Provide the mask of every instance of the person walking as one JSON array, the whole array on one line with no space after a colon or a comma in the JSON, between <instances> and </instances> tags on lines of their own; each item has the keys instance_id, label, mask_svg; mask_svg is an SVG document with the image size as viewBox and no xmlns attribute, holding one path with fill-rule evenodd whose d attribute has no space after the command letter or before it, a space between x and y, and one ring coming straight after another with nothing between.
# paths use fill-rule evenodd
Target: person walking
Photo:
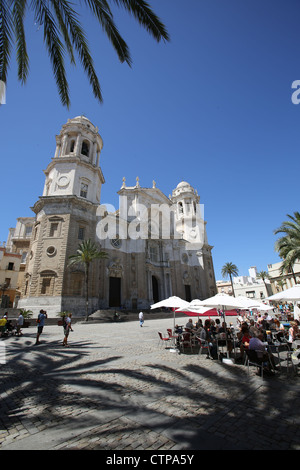
<instances>
[{"instance_id":1,"label":"person walking","mask_svg":"<svg viewBox=\"0 0 300 470\"><path fill-rule=\"evenodd\" d=\"M43 328L45 324L45 320L47 317L47 312L41 309L37 320L37 330L36 345L40 344L39 338L43 330Z\"/></svg>"},{"instance_id":2,"label":"person walking","mask_svg":"<svg viewBox=\"0 0 300 470\"><path fill-rule=\"evenodd\" d=\"M66 317L64 317L63 324L64 331L64 335L63 346L68 347L67 341L68 341L69 332L72 331L73 331L71 324L72 318L72 313L71 313Z\"/></svg>"},{"instance_id":3,"label":"person walking","mask_svg":"<svg viewBox=\"0 0 300 470\"><path fill-rule=\"evenodd\" d=\"M144 322L144 316L142 310L139 314L139 317L140 327L142 327Z\"/></svg>"},{"instance_id":4,"label":"person walking","mask_svg":"<svg viewBox=\"0 0 300 470\"><path fill-rule=\"evenodd\" d=\"M22 335L22 331L21 329L24 323L24 318L22 314L22 313L21 311L17 320L17 329L16 334L17 336L21 336Z\"/></svg>"}]
</instances>

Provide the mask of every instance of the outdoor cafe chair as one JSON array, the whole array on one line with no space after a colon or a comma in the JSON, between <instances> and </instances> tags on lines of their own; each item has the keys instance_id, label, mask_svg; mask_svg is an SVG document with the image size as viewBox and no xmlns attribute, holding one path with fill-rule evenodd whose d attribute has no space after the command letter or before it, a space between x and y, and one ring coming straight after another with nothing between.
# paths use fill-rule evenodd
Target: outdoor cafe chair
<instances>
[{"instance_id":1,"label":"outdoor cafe chair","mask_svg":"<svg viewBox=\"0 0 300 470\"><path fill-rule=\"evenodd\" d=\"M160 338L159 340L159 344L163 345L163 344L171 341L171 339L168 335L168 337L163 337L163 336L161 332L158 332L159 338Z\"/></svg>"},{"instance_id":2,"label":"outdoor cafe chair","mask_svg":"<svg viewBox=\"0 0 300 470\"><path fill-rule=\"evenodd\" d=\"M167 333L168 333L170 339L174 339L174 340L178 338L178 335L173 335L172 329L167 329Z\"/></svg>"},{"instance_id":3,"label":"outdoor cafe chair","mask_svg":"<svg viewBox=\"0 0 300 470\"><path fill-rule=\"evenodd\" d=\"M179 346L181 351L184 352L185 348L190 348L191 352L193 352L192 340L192 336L191 333L187 332L184 332L180 334L179 339Z\"/></svg>"},{"instance_id":4,"label":"outdoor cafe chair","mask_svg":"<svg viewBox=\"0 0 300 470\"><path fill-rule=\"evenodd\" d=\"M245 364L247 366L248 370L248 377L250 374L250 365L253 365L257 367L257 369L260 369L260 374L262 379L263 379L263 375L264 365L265 362L261 356L260 358L258 353L261 353L261 351L252 350L246 349L248 350L245 350L246 355L246 359Z\"/></svg>"},{"instance_id":5,"label":"outdoor cafe chair","mask_svg":"<svg viewBox=\"0 0 300 470\"><path fill-rule=\"evenodd\" d=\"M207 354L207 357L211 358L211 353L209 344L206 340L199 338L201 337L196 336L197 341L198 339L199 347L199 353L197 354L201 355L203 350L206 350Z\"/></svg>"}]
</instances>

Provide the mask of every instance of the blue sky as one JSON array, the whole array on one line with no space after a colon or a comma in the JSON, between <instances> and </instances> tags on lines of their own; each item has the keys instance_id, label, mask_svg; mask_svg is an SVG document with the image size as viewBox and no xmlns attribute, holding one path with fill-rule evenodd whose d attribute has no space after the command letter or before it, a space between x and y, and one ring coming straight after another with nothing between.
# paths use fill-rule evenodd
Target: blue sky
<instances>
[{"instance_id":1,"label":"blue sky","mask_svg":"<svg viewBox=\"0 0 300 470\"><path fill-rule=\"evenodd\" d=\"M67 110L61 105L49 62L43 43L43 32L29 15L27 19L27 39L30 58L30 73L26 86L18 84L14 54L12 58L5 104L0 107L1 171L1 216L0 241L6 241L9 227L15 227L17 217L34 215L30 208L42 193L44 182L44 171L55 152L55 137L67 119L83 114L98 126L104 142L100 163L106 182L102 189L101 202L118 206L118 191L125 176L127 185L134 185L138 175L141 186L151 187L154 178L158 187L168 196L181 180L185 180L196 188L204 205L209 243L214 246L213 255L216 279L221 279L221 268L227 262L236 263L240 275L248 275L248 267L255 265L260 270L267 270L267 265L280 261L274 249L275 238L273 231L299 207L300 106L292 103L292 81L300 80L299 27L300 4L297 0L151 0L150 4L165 24L171 37L170 43L157 44L126 12L115 9L117 26L129 45L133 61L132 68L120 63L102 31L88 14L83 17L105 101L101 106L94 98L87 79L78 61L77 68L67 66L71 93L71 108Z\"/></svg>"}]
</instances>

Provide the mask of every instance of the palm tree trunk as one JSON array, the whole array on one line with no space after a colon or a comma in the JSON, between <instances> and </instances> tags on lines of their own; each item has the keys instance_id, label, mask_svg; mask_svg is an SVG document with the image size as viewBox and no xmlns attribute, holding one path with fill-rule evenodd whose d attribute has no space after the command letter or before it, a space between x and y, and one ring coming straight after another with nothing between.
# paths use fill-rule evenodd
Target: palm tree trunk
<instances>
[{"instance_id":1,"label":"palm tree trunk","mask_svg":"<svg viewBox=\"0 0 300 470\"><path fill-rule=\"evenodd\" d=\"M233 296L235 297L235 294L233 286L233 282L231 274L230 273L230 278L232 289Z\"/></svg>"},{"instance_id":2,"label":"palm tree trunk","mask_svg":"<svg viewBox=\"0 0 300 470\"><path fill-rule=\"evenodd\" d=\"M86 293L85 300L85 304L86 302L85 308L86 312L85 313L86 317L86 321L88 321L88 306L89 294L88 290L89 282L89 263L85 263L85 295Z\"/></svg>"},{"instance_id":3,"label":"palm tree trunk","mask_svg":"<svg viewBox=\"0 0 300 470\"><path fill-rule=\"evenodd\" d=\"M295 284L296 286L297 284L297 282L295 274L293 268L292 264L290 267L292 274Z\"/></svg>"}]
</instances>

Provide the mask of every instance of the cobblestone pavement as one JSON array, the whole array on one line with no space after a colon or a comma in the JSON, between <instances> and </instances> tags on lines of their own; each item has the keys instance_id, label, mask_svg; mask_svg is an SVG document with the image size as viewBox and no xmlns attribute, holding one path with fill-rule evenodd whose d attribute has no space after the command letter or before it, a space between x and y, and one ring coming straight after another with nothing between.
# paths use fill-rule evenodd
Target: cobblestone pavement
<instances>
[{"instance_id":1,"label":"cobblestone pavement","mask_svg":"<svg viewBox=\"0 0 300 470\"><path fill-rule=\"evenodd\" d=\"M178 354L164 344L159 344L158 331L166 332L166 328L172 327L172 321L163 319L147 321L141 329L138 322L110 323L76 323L69 339L69 348L62 347L62 327L45 325L40 345L35 346L36 327L25 329L22 337L12 337L0 340L6 351L6 364L0 364L1 381L0 386L0 450L33 450L84 449L107 450L143 450L176 451L210 449L230 449L235 450L270 449L300 450L299 378L283 366L280 374L262 379L256 375L253 367L248 375L245 365L229 364L214 360L207 360L205 354Z\"/></svg>"}]
</instances>

